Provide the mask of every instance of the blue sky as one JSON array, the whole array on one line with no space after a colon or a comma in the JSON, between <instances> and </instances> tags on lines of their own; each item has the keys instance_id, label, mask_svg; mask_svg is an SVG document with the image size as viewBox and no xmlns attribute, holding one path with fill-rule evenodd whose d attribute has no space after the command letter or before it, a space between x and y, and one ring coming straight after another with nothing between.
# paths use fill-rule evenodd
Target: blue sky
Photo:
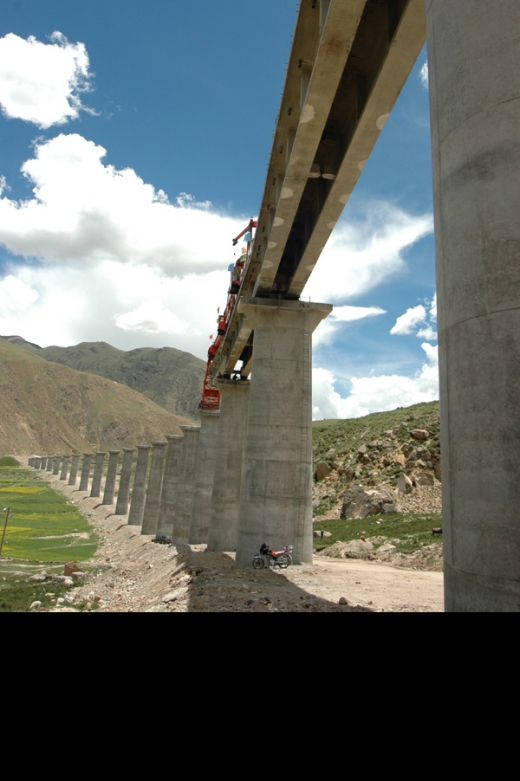
<instances>
[{"instance_id":1,"label":"blue sky","mask_svg":"<svg viewBox=\"0 0 520 781\"><path fill-rule=\"evenodd\" d=\"M205 358L218 307L225 305L228 282L227 265L235 259L231 241L259 207L298 6L297 0L193 0L189 3L166 0L3 0L0 22L0 334L18 334L43 346L103 340L125 350L143 346L174 346ZM313 401L316 418L351 416L437 398L434 255L428 94L423 50L303 295L334 304L334 313L315 332Z\"/></svg>"}]
</instances>

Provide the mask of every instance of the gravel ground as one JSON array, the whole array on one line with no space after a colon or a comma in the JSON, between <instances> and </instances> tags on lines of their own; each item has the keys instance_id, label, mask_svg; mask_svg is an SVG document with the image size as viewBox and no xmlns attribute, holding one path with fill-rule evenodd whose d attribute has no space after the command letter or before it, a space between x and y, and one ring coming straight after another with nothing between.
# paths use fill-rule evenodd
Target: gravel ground
<instances>
[{"instance_id":1,"label":"gravel ground","mask_svg":"<svg viewBox=\"0 0 520 781\"><path fill-rule=\"evenodd\" d=\"M425 571L414 562L398 562L398 568L386 563L315 556L313 564L294 566L282 571L236 570L233 553L210 553L202 546L175 547L153 543L153 536L141 536L139 527L128 527L127 516L114 516L112 507L100 505L101 501L64 484L58 477L46 474L45 479L55 488L61 491L90 521L98 537L99 545L95 559L82 565L91 572L83 584L71 589L70 596L73 601L61 606L43 605L40 611L72 612L77 610L97 612L443 612L443 577L441 572Z\"/></svg>"}]
</instances>

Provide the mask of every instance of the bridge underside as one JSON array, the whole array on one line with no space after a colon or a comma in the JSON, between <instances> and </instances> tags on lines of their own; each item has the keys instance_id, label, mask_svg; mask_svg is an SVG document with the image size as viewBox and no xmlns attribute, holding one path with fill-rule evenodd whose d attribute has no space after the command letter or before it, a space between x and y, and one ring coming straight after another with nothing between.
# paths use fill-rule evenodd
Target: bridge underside
<instances>
[{"instance_id":1,"label":"bridge underside","mask_svg":"<svg viewBox=\"0 0 520 781\"><path fill-rule=\"evenodd\" d=\"M424 0L302 0L300 7L258 220L257 230L235 309L228 325L226 336L213 363L211 377L228 376L237 370L244 379L251 372L254 330L244 314L242 305L249 299L298 299L356 183L425 40Z\"/></svg>"}]
</instances>

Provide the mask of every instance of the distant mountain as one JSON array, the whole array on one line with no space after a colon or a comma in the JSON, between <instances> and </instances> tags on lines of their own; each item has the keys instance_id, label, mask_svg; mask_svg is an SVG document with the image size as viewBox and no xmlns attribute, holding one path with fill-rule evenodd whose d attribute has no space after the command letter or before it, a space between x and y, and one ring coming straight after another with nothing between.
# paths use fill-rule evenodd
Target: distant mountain
<instances>
[{"instance_id":1,"label":"distant mountain","mask_svg":"<svg viewBox=\"0 0 520 781\"><path fill-rule=\"evenodd\" d=\"M17 346L8 340L0 339L0 454L46 453L50 454L92 451L96 449L115 449L163 439L165 434L181 434L179 426L193 421L170 413L141 394L113 381L44 360L37 349Z\"/></svg>"},{"instance_id":2,"label":"distant mountain","mask_svg":"<svg viewBox=\"0 0 520 781\"><path fill-rule=\"evenodd\" d=\"M205 367L205 362L190 354L170 347L158 348L141 348L126 352L115 348L104 342L85 342L69 347L50 346L42 348L17 336L3 337L3 338L36 354L41 358L115 381L143 394L159 405L174 414L196 419L198 406L201 396Z\"/></svg>"},{"instance_id":3,"label":"distant mountain","mask_svg":"<svg viewBox=\"0 0 520 781\"><path fill-rule=\"evenodd\" d=\"M27 347L31 347L37 350L43 349L38 345L34 343L29 342L22 337L17 335L12 335L10 336L0 336L3 339L17 346Z\"/></svg>"}]
</instances>

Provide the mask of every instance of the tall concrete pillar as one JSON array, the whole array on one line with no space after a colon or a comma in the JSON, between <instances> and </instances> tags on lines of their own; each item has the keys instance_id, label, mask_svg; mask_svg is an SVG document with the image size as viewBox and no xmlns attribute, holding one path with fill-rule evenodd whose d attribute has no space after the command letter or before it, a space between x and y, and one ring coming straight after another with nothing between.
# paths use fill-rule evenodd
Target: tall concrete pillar
<instances>
[{"instance_id":1,"label":"tall concrete pillar","mask_svg":"<svg viewBox=\"0 0 520 781\"><path fill-rule=\"evenodd\" d=\"M167 442L159 441L161 442L153 442L152 461L146 494L146 498L143 515L141 534L155 534L158 524L163 476L164 463L166 452Z\"/></svg>"},{"instance_id":2,"label":"tall concrete pillar","mask_svg":"<svg viewBox=\"0 0 520 781\"><path fill-rule=\"evenodd\" d=\"M195 474L194 491L191 513L189 541L190 544L204 544L208 542L208 535L212 509L212 495L216 458L219 445L219 433L220 411L199 411L199 417L201 421L197 460L197 466Z\"/></svg>"},{"instance_id":3,"label":"tall concrete pillar","mask_svg":"<svg viewBox=\"0 0 520 781\"><path fill-rule=\"evenodd\" d=\"M208 537L208 551L236 551L237 541L243 453L249 402L250 381L218 380L216 384L221 394L218 453L215 462L211 507L211 516Z\"/></svg>"},{"instance_id":4,"label":"tall concrete pillar","mask_svg":"<svg viewBox=\"0 0 520 781\"><path fill-rule=\"evenodd\" d=\"M128 525L141 526L142 522L145 501L146 481L148 469L148 465L149 453L152 448L148 445L137 445L138 453L131 500L130 510L128 520Z\"/></svg>"},{"instance_id":5,"label":"tall concrete pillar","mask_svg":"<svg viewBox=\"0 0 520 781\"><path fill-rule=\"evenodd\" d=\"M53 465L53 469L52 474L55 475L59 475L60 471L60 466L63 456L55 456Z\"/></svg>"},{"instance_id":6,"label":"tall concrete pillar","mask_svg":"<svg viewBox=\"0 0 520 781\"><path fill-rule=\"evenodd\" d=\"M181 458L180 478L175 506L175 513L172 540L173 544L187 544L189 537L195 476L200 430L199 426L184 425L180 427L184 436Z\"/></svg>"},{"instance_id":7,"label":"tall concrete pillar","mask_svg":"<svg viewBox=\"0 0 520 781\"><path fill-rule=\"evenodd\" d=\"M103 472L104 461L106 453L101 451L96 452L96 457L93 477L90 495L90 497L100 497L101 489L101 484Z\"/></svg>"},{"instance_id":8,"label":"tall concrete pillar","mask_svg":"<svg viewBox=\"0 0 520 781\"><path fill-rule=\"evenodd\" d=\"M40 470L44 470L46 469L47 457L41 457L40 464Z\"/></svg>"},{"instance_id":9,"label":"tall concrete pillar","mask_svg":"<svg viewBox=\"0 0 520 781\"><path fill-rule=\"evenodd\" d=\"M123 448L123 459L119 485L118 494L115 512L116 515L126 515L128 511L131 477L135 448Z\"/></svg>"},{"instance_id":10,"label":"tall concrete pillar","mask_svg":"<svg viewBox=\"0 0 520 781\"><path fill-rule=\"evenodd\" d=\"M165 435L168 441L168 445L164 469L159 518L155 537L172 536L174 523L175 505L179 486L183 440L183 436L175 435Z\"/></svg>"},{"instance_id":11,"label":"tall concrete pillar","mask_svg":"<svg viewBox=\"0 0 520 781\"><path fill-rule=\"evenodd\" d=\"M520 501L520 52L520 3L516 0L460 0L450 3L439 0L426 0L433 168L438 312L443 512L445 606L447 611L520 611L520 525L517 514Z\"/></svg>"},{"instance_id":12,"label":"tall concrete pillar","mask_svg":"<svg viewBox=\"0 0 520 781\"><path fill-rule=\"evenodd\" d=\"M88 491L88 487L90 472L91 461L93 454L85 453L84 456L80 480L79 491Z\"/></svg>"},{"instance_id":13,"label":"tall concrete pillar","mask_svg":"<svg viewBox=\"0 0 520 781\"><path fill-rule=\"evenodd\" d=\"M39 470L40 468L41 462L41 458L39 457L35 457L33 460L33 466L34 468Z\"/></svg>"},{"instance_id":14,"label":"tall concrete pillar","mask_svg":"<svg viewBox=\"0 0 520 781\"><path fill-rule=\"evenodd\" d=\"M113 504L114 499L116 478L117 474L118 459L121 451L117 450L109 450L109 459L102 503L104 505L109 505Z\"/></svg>"},{"instance_id":15,"label":"tall concrete pillar","mask_svg":"<svg viewBox=\"0 0 520 781\"><path fill-rule=\"evenodd\" d=\"M62 466L60 476L60 480L65 480L67 479L70 456L66 455L63 458Z\"/></svg>"},{"instance_id":16,"label":"tall concrete pillar","mask_svg":"<svg viewBox=\"0 0 520 781\"><path fill-rule=\"evenodd\" d=\"M48 456L47 458L47 462L46 471L48 471L52 472L53 468L54 460L54 456Z\"/></svg>"},{"instance_id":17,"label":"tall concrete pillar","mask_svg":"<svg viewBox=\"0 0 520 781\"><path fill-rule=\"evenodd\" d=\"M68 484L69 485L75 486L77 478L78 469L80 454L73 454L72 457L71 467Z\"/></svg>"},{"instance_id":18,"label":"tall concrete pillar","mask_svg":"<svg viewBox=\"0 0 520 781\"><path fill-rule=\"evenodd\" d=\"M236 562L238 567L248 567L263 542L278 550L288 543L294 545L294 563L312 562L313 539L312 514L312 334L317 326L332 310L332 305L291 301L280 302L261 299L248 299L241 308L254 330L254 346L249 407L243 460Z\"/></svg>"}]
</instances>

